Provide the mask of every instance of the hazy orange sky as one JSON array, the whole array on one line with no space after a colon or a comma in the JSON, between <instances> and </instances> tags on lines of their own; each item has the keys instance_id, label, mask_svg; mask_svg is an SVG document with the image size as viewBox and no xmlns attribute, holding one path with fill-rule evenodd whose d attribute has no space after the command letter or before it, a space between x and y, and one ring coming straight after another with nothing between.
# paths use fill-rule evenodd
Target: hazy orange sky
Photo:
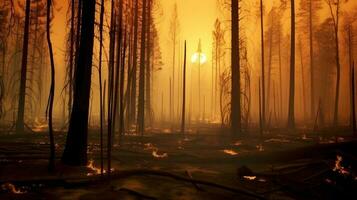
<instances>
[{"instance_id":1,"label":"hazy orange sky","mask_svg":"<svg viewBox=\"0 0 357 200\"><path fill-rule=\"evenodd\" d=\"M219 16L225 25L228 32L226 39L229 43L229 10L221 10L217 5L217 0L161 0L160 3L162 7L163 15L160 19L156 19L157 25L159 32L161 50L164 65L163 70L155 74L155 79L158 87L154 87L154 98L161 99L161 93L168 93L169 85L169 77L172 73L172 45L169 40L169 26L173 8L176 1L178 8L178 14L180 22L180 44L183 44L183 40L187 40L188 49L187 50L189 62L191 56L197 48L199 39L202 39L202 51L206 54L208 59L206 64L202 68L202 91L204 96L209 96L211 89L211 72L212 34L215 19ZM68 5L67 1L57 1L53 24L52 33L56 63L57 75L56 79L58 83L57 96L63 87L64 72L65 68L64 57L65 47L64 40L67 29L65 22ZM249 22L244 24L245 31L248 39L250 61L252 66L252 77L254 81L259 75L259 54L260 50L259 27L259 18L257 18L259 5L259 0L249 0L244 2L251 8L248 12L250 13L246 18ZM93 83L92 87L95 92L94 102L97 103L96 93L97 85L97 71L93 67ZM350 0L349 3L342 8L343 11L351 11L357 4L357 0ZM266 12L268 12L276 0L265 0L264 3ZM198 67L188 62L188 78L192 68L194 74ZM286 28L288 32L289 18L289 12L286 12ZM323 0L321 4L325 7L325 11L321 12L327 14L326 5ZM56 102L59 104L62 100L56 97ZM168 94L163 101L168 102ZM299 0L296 3L297 11L299 6ZM257 84L253 81L253 87ZM160 106L160 102L154 105ZM229 44L226 49L229 50ZM221 13L225 12L225 16Z\"/></svg>"}]
</instances>

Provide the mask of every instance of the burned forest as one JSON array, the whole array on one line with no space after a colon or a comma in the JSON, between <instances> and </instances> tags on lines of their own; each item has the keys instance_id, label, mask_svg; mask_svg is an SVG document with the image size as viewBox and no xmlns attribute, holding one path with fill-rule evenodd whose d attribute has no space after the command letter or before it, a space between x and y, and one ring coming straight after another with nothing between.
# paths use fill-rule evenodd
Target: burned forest
<instances>
[{"instance_id":1,"label":"burned forest","mask_svg":"<svg viewBox=\"0 0 357 200\"><path fill-rule=\"evenodd\" d=\"M357 128L356 124L357 20L357 0L1 0L0 8L0 199L106 200L137 199L183 200L198 199L210 200L227 199L357 199Z\"/></svg>"}]
</instances>

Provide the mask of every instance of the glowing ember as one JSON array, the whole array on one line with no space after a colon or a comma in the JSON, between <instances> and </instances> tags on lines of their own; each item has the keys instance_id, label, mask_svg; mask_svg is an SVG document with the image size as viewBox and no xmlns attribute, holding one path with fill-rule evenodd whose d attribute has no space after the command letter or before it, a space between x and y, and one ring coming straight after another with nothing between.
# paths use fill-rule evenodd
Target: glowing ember
<instances>
[{"instance_id":1,"label":"glowing ember","mask_svg":"<svg viewBox=\"0 0 357 200\"><path fill-rule=\"evenodd\" d=\"M264 151L264 148L262 144L260 144L255 147L259 150L257 151Z\"/></svg>"},{"instance_id":2,"label":"glowing ember","mask_svg":"<svg viewBox=\"0 0 357 200\"><path fill-rule=\"evenodd\" d=\"M334 167L333 171L335 171L343 175L348 175L351 173L343 167L342 164L343 159L342 156L338 155L337 155L335 163L335 167Z\"/></svg>"},{"instance_id":3,"label":"glowing ember","mask_svg":"<svg viewBox=\"0 0 357 200\"><path fill-rule=\"evenodd\" d=\"M234 143L235 146L239 146L243 144L242 143L241 141L238 141Z\"/></svg>"},{"instance_id":4,"label":"glowing ember","mask_svg":"<svg viewBox=\"0 0 357 200\"><path fill-rule=\"evenodd\" d=\"M273 142L280 143L289 143L290 141L286 139L283 139L273 138L271 139L265 140L265 142L272 142L275 143Z\"/></svg>"},{"instance_id":5,"label":"glowing ember","mask_svg":"<svg viewBox=\"0 0 357 200\"><path fill-rule=\"evenodd\" d=\"M159 153L159 149L152 144L151 143L147 143L143 145L145 145L145 150L152 150L152 156L156 158L164 158L168 157L168 154L164 152L165 153Z\"/></svg>"},{"instance_id":6,"label":"glowing ember","mask_svg":"<svg viewBox=\"0 0 357 200\"><path fill-rule=\"evenodd\" d=\"M239 154L235 151L230 149L227 149L223 150L223 152L229 155L237 155Z\"/></svg>"},{"instance_id":7,"label":"glowing ember","mask_svg":"<svg viewBox=\"0 0 357 200\"><path fill-rule=\"evenodd\" d=\"M14 194L22 194L26 193L26 191L22 191L22 190L16 188L13 184L9 183L4 183L6 184L2 184L1 187L2 190L7 191Z\"/></svg>"},{"instance_id":8,"label":"glowing ember","mask_svg":"<svg viewBox=\"0 0 357 200\"><path fill-rule=\"evenodd\" d=\"M251 181L256 179L256 176L243 176L244 179L249 180Z\"/></svg>"},{"instance_id":9,"label":"glowing ember","mask_svg":"<svg viewBox=\"0 0 357 200\"><path fill-rule=\"evenodd\" d=\"M157 151L159 150L153 150L152 155L153 156L156 158L165 158L169 155L167 153L163 153L161 154Z\"/></svg>"},{"instance_id":10,"label":"glowing ember","mask_svg":"<svg viewBox=\"0 0 357 200\"><path fill-rule=\"evenodd\" d=\"M92 160L90 160L88 165L87 166L88 169L93 171L93 173L87 173L87 176L91 176L94 175L99 174L101 173L101 169L94 166L94 161ZM103 168L103 173L107 173L106 172Z\"/></svg>"}]
</instances>

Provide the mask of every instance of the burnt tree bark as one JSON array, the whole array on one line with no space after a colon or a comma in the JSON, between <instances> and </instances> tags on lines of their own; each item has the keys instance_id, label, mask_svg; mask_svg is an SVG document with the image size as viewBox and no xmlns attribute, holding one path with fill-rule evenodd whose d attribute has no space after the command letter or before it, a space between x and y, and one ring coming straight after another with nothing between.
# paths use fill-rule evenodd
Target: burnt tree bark
<instances>
[{"instance_id":1,"label":"burnt tree bark","mask_svg":"<svg viewBox=\"0 0 357 200\"><path fill-rule=\"evenodd\" d=\"M55 90L55 69L53 52L50 34L50 30L51 12L51 8L52 0L47 0L47 12L46 27L46 31L47 41L49 50L51 69L51 83L49 96L48 103L48 122L49 130L50 148L49 169L49 171L53 171L55 167L55 148L53 130L53 115L52 117L53 110L53 106Z\"/></svg>"},{"instance_id":2,"label":"burnt tree bark","mask_svg":"<svg viewBox=\"0 0 357 200\"><path fill-rule=\"evenodd\" d=\"M262 126L264 129L265 123L265 85L265 64L264 45L264 21L263 4L263 0L260 0L260 21L261 21L260 25L261 29L261 68L262 86L262 107Z\"/></svg>"},{"instance_id":3,"label":"burnt tree bark","mask_svg":"<svg viewBox=\"0 0 357 200\"><path fill-rule=\"evenodd\" d=\"M185 40L184 47L184 55L183 72L183 87L182 104L182 111L181 128L181 133L184 134L185 132L185 118L186 102L186 42Z\"/></svg>"},{"instance_id":4,"label":"burnt tree bark","mask_svg":"<svg viewBox=\"0 0 357 200\"><path fill-rule=\"evenodd\" d=\"M233 136L241 132L241 110L240 106L241 102L240 95L240 65L239 42L239 0L231 0L231 19L232 17L231 44L232 49L231 52L231 72L232 70L231 85L232 89L231 94L231 130Z\"/></svg>"},{"instance_id":5,"label":"burnt tree bark","mask_svg":"<svg viewBox=\"0 0 357 200\"><path fill-rule=\"evenodd\" d=\"M103 40L103 29L104 15L105 9L104 0L101 0L100 11L100 19L99 32L100 36L99 38L100 42L99 53L99 66L98 70L99 74L99 89L100 109L100 159L101 171L101 175L103 175L104 169L103 150L103 99L102 76L102 60Z\"/></svg>"},{"instance_id":6,"label":"burnt tree bark","mask_svg":"<svg viewBox=\"0 0 357 200\"><path fill-rule=\"evenodd\" d=\"M295 115L294 111L295 111L294 107L295 103L295 0L291 0L291 46L290 65L290 77L289 96L289 100L288 119L288 128L293 129L295 128Z\"/></svg>"},{"instance_id":7,"label":"burnt tree bark","mask_svg":"<svg viewBox=\"0 0 357 200\"><path fill-rule=\"evenodd\" d=\"M147 17L147 13L146 15L147 7L146 9L147 4L147 0L143 0L142 24L141 35L141 46L140 59L139 80L139 95L137 119L138 133L142 135L144 134L144 121L145 115L144 117L145 111L145 82L145 56L146 50L145 52L146 44L146 35Z\"/></svg>"},{"instance_id":8,"label":"burnt tree bark","mask_svg":"<svg viewBox=\"0 0 357 200\"><path fill-rule=\"evenodd\" d=\"M67 138L62 160L64 164L79 166L86 165L87 163L87 150L88 118L88 114L90 91L91 82L92 60L93 49L94 33L95 9L95 0L87 0L82 2L82 13L80 42L76 72L74 79L75 83L73 104Z\"/></svg>"},{"instance_id":9,"label":"burnt tree bark","mask_svg":"<svg viewBox=\"0 0 357 200\"><path fill-rule=\"evenodd\" d=\"M29 40L29 33L30 13L30 6L31 2L30 0L26 0L25 16L24 31L23 43L22 54L21 75L20 82L20 89L19 94L18 109L16 127L16 132L19 133L23 133L24 131L24 121L25 103L26 89L27 69L28 46Z\"/></svg>"}]
</instances>

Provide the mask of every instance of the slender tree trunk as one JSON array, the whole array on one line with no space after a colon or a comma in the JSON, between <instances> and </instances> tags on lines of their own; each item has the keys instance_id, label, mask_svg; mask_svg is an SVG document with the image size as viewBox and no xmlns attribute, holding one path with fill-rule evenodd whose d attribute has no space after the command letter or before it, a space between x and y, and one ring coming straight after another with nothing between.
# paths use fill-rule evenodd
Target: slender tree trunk
<instances>
[{"instance_id":1,"label":"slender tree trunk","mask_svg":"<svg viewBox=\"0 0 357 200\"><path fill-rule=\"evenodd\" d=\"M283 92L282 88L283 84L282 79L282 68L281 51L281 31L279 27L278 38L278 46L279 62L279 92L280 102L279 100L280 106L280 115L279 117L281 121L283 118Z\"/></svg>"},{"instance_id":2,"label":"slender tree trunk","mask_svg":"<svg viewBox=\"0 0 357 200\"><path fill-rule=\"evenodd\" d=\"M183 72L183 87L182 104L182 111L181 128L181 133L184 134L185 132L185 117L186 101L186 42L185 40L184 47L184 55Z\"/></svg>"},{"instance_id":3,"label":"slender tree trunk","mask_svg":"<svg viewBox=\"0 0 357 200\"><path fill-rule=\"evenodd\" d=\"M290 65L290 78L289 101L288 120L288 127L291 129L295 129L295 117L294 108L295 102L294 104L295 98L295 0L291 0L291 46Z\"/></svg>"},{"instance_id":4,"label":"slender tree trunk","mask_svg":"<svg viewBox=\"0 0 357 200\"><path fill-rule=\"evenodd\" d=\"M137 117L138 131L143 137L144 131L144 117L145 111L144 113L145 97L145 60L146 36L147 16L146 12L147 10L147 0L143 0L142 24L141 37L141 47L140 60L139 81L139 95L138 112Z\"/></svg>"},{"instance_id":5,"label":"slender tree trunk","mask_svg":"<svg viewBox=\"0 0 357 200\"><path fill-rule=\"evenodd\" d=\"M72 165L87 165L87 147L88 125L88 113L91 81L92 61L93 50L94 32L95 4L95 0L87 0L83 2L82 22L81 29L81 40L79 49L78 60L75 78L74 98L66 144L63 155L62 160L65 164Z\"/></svg>"},{"instance_id":6,"label":"slender tree trunk","mask_svg":"<svg viewBox=\"0 0 357 200\"><path fill-rule=\"evenodd\" d=\"M69 96L67 108L68 110L68 116L70 116L71 108L72 110L73 88L73 69L74 65L73 63L74 45L74 29L75 23L74 25L75 17L75 0L71 0L71 19L70 38L70 46L69 65L69 71L68 76L69 80L68 93Z\"/></svg>"},{"instance_id":7,"label":"slender tree trunk","mask_svg":"<svg viewBox=\"0 0 357 200\"><path fill-rule=\"evenodd\" d=\"M261 139L263 135L263 131L262 116L262 103L261 99L262 101L261 92L261 81L259 77L259 91L258 89L259 95L258 94L259 100L259 125L260 135Z\"/></svg>"},{"instance_id":8,"label":"slender tree trunk","mask_svg":"<svg viewBox=\"0 0 357 200\"><path fill-rule=\"evenodd\" d=\"M340 61L339 42L339 7L340 5L339 0L338 0L336 4L337 8L336 9L336 19L334 20L335 24L334 23L335 31L335 35L336 53L335 57L336 61L336 67L337 71L336 80L336 87L335 98L334 113L334 117L333 121L335 128L338 124L338 120L339 104L340 85L340 78L341 70Z\"/></svg>"},{"instance_id":9,"label":"slender tree trunk","mask_svg":"<svg viewBox=\"0 0 357 200\"><path fill-rule=\"evenodd\" d=\"M130 113L131 113L128 120L131 121L128 123L133 124L135 120L136 109L137 99L137 62L138 42L138 27L139 15L138 11L139 7L138 2L140 0L135 0L134 20L134 29L133 48L133 64L132 68L133 72L132 74L131 91L131 101L130 105L131 105L130 109Z\"/></svg>"},{"instance_id":10,"label":"slender tree trunk","mask_svg":"<svg viewBox=\"0 0 357 200\"><path fill-rule=\"evenodd\" d=\"M351 85L352 85L351 89L352 89L351 93L352 99L351 97L352 103L352 111L351 109L352 115L352 128L354 136L356 133L356 117L355 100L355 77L354 62L352 63L351 76L352 76L351 81Z\"/></svg>"},{"instance_id":11,"label":"slender tree trunk","mask_svg":"<svg viewBox=\"0 0 357 200\"><path fill-rule=\"evenodd\" d=\"M150 125L151 123L151 66L150 68L151 62L151 47L152 49L151 40L151 8L152 0L148 0L147 22L147 30L146 48L146 79L145 84L146 96L145 100L146 108L146 121L147 125Z\"/></svg>"},{"instance_id":12,"label":"slender tree trunk","mask_svg":"<svg viewBox=\"0 0 357 200\"><path fill-rule=\"evenodd\" d=\"M264 21L263 4L263 0L260 0L260 9L261 25L260 23L261 29L261 65L262 89L262 126L264 130L265 122L265 117L266 119L265 112L265 74L265 64L264 45Z\"/></svg>"},{"instance_id":13,"label":"slender tree trunk","mask_svg":"<svg viewBox=\"0 0 357 200\"><path fill-rule=\"evenodd\" d=\"M47 10L46 31L47 41L48 45L50 58L51 68L51 84L49 97L48 106L48 122L49 130L50 148L49 169L49 171L53 171L55 167L55 147L53 129L52 124L53 126L53 116L52 118L53 107L55 88L55 70L54 59L51 40L50 35L50 30L51 12L51 8L52 0L47 0Z\"/></svg>"},{"instance_id":14,"label":"slender tree trunk","mask_svg":"<svg viewBox=\"0 0 357 200\"><path fill-rule=\"evenodd\" d=\"M271 99L271 87L272 77L271 79L272 73L272 59L273 53L272 55L273 47L273 30L271 26L269 33L269 54L268 63L267 86L267 93L266 98L267 96L266 103L266 109L269 114L271 111L270 105ZM272 18L272 24L274 23L273 16ZM270 124L266 125L269 126L270 126Z\"/></svg>"},{"instance_id":15,"label":"slender tree trunk","mask_svg":"<svg viewBox=\"0 0 357 200\"><path fill-rule=\"evenodd\" d=\"M313 120L315 111L315 107L314 88L314 57L313 59L314 55L313 36L313 29L312 8L312 1L310 0L309 5L309 40L310 46L309 44L310 56L310 110L310 119Z\"/></svg>"},{"instance_id":16,"label":"slender tree trunk","mask_svg":"<svg viewBox=\"0 0 357 200\"><path fill-rule=\"evenodd\" d=\"M101 0L100 11L100 17L99 34L100 34L99 38L100 42L99 53L99 89L100 109L100 155L101 171L101 175L103 175L104 169L103 149L103 99L102 76L102 60L103 40L103 24L104 20L105 4L104 0Z\"/></svg>"},{"instance_id":17,"label":"slender tree trunk","mask_svg":"<svg viewBox=\"0 0 357 200\"><path fill-rule=\"evenodd\" d=\"M301 72L301 77L302 83L301 81L302 93L302 102L303 114L303 118L305 122L306 120L306 105L305 96L306 98L305 89L305 83L304 68L303 57L302 44L300 39L299 41L299 46L300 56Z\"/></svg>"},{"instance_id":18,"label":"slender tree trunk","mask_svg":"<svg viewBox=\"0 0 357 200\"><path fill-rule=\"evenodd\" d=\"M126 27L124 30L124 40L122 56L122 61L120 75L120 96L119 114L120 118L119 119L119 137L120 135L119 143L120 145L123 144L122 139L123 139L124 131L124 91L124 84L125 66L125 59L127 44L127 38Z\"/></svg>"},{"instance_id":19,"label":"slender tree trunk","mask_svg":"<svg viewBox=\"0 0 357 200\"><path fill-rule=\"evenodd\" d=\"M231 83L232 90L231 95L231 127L232 135L238 135L241 131L241 110L240 106L241 102L240 95L240 63L239 40L239 0L231 0L231 4L232 8L231 7L232 26L231 43L232 41L231 64L231 68L232 72Z\"/></svg>"},{"instance_id":20,"label":"slender tree trunk","mask_svg":"<svg viewBox=\"0 0 357 200\"><path fill-rule=\"evenodd\" d=\"M111 168L111 162L112 140L112 133L113 129L112 126L113 120L112 122L113 112L113 99L114 77L114 71L115 43L116 38L115 33L116 30L115 25L116 17L114 0L111 0L111 17L110 34L109 55L109 66L108 72L109 70L108 77L108 103L107 108L108 106L107 113L107 127L108 131L107 142L107 172L108 176L110 176Z\"/></svg>"},{"instance_id":21,"label":"slender tree trunk","mask_svg":"<svg viewBox=\"0 0 357 200\"><path fill-rule=\"evenodd\" d=\"M18 106L18 110L16 126L16 132L19 133L23 133L24 131L24 119L25 103L26 89L27 69L27 63L29 36L29 32L30 12L30 0L26 0L25 16L24 33L23 41L22 56L21 72L20 85L19 97Z\"/></svg>"}]
</instances>

